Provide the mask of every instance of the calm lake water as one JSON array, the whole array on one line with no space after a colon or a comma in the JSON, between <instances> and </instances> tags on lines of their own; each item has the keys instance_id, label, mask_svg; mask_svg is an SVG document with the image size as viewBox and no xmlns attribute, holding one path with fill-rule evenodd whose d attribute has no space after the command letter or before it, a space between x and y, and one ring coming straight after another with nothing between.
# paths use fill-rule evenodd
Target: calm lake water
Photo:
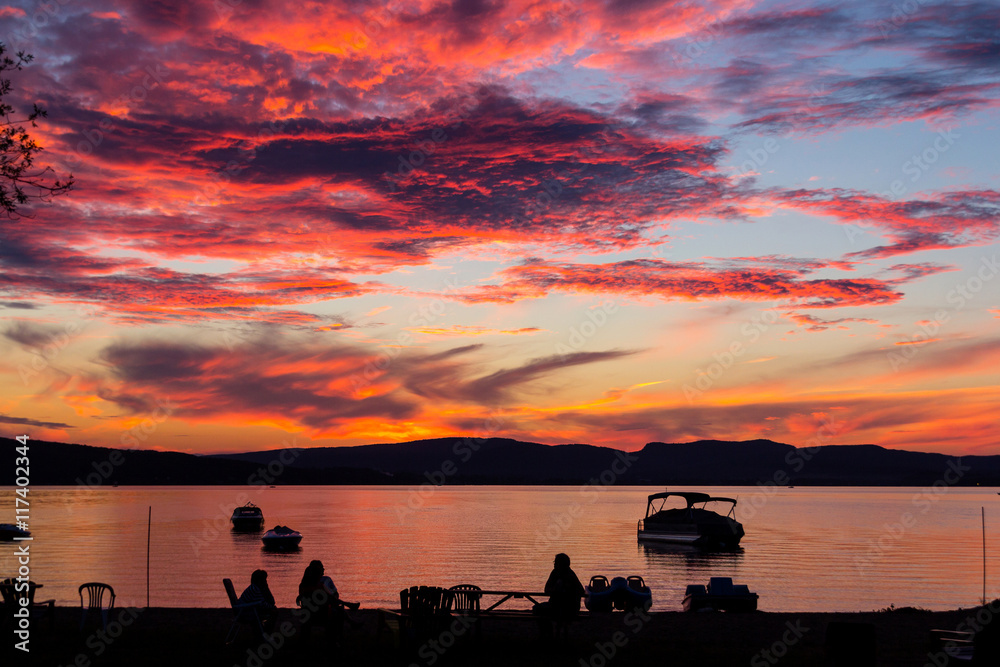
<instances>
[{"instance_id":1,"label":"calm lake water","mask_svg":"<svg viewBox=\"0 0 1000 667\"><path fill-rule=\"evenodd\" d=\"M982 592L982 540L980 508L986 506L988 598L1000 597L1000 498L993 489L950 488L937 495L918 488L780 488L768 497L755 487L689 488L741 499L736 511L746 530L741 552L709 554L644 547L636 542L636 522L644 513L647 495L663 488L615 487L583 491L578 487L439 487L421 498L413 488L357 487L281 487L250 492L247 487L50 487L31 490L31 578L45 585L41 593L63 605L79 605L78 585L96 580L113 584L121 607L146 605L147 510L152 505L151 605L171 607L220 607L228 605L220 579L230 576L240 592L254 569L263 567L280 606L293 606L298 582L310 559L321 559L344 597L370 607L398 604L398 590L411 585L473 583L485 588L537 590L543 586L555 552L567 552L584 584L593 575L642 575L653 592L654 610L679 610L687 583L705 583L710 576L730 576L760 594L760 609L771 611L859 611L894 605L942 610L977 604ZM285 524L304 534L299 552L284 554L262 552L259 535L231 533L228 519L244 493L264 510L267 527ZM16 574L15 545L0 542L0 576ZM13 520L14 495L10 487L0 490L0 523Z\"/></svg>"}]
</instances>

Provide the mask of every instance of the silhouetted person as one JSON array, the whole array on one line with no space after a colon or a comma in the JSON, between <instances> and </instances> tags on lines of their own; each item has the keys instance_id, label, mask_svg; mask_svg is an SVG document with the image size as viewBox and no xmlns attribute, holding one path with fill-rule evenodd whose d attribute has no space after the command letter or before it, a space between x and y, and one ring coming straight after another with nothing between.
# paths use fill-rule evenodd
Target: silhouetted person
<instances>
[{"instance_id":1,"label":"silhouetted person","mask_svg":"<svg viewBox=\"0 0 1000 667\"><path fill-rule=\"evenodd\" d=\"M342 601L333 580L324 574L324 567L321 561L313 560L306 568L299 586L297 603L310 614L304 626L308 627L317 622L322 623L328 630L331 639L340 638L344 622L348 619L344 607L356 610L361 604Z\"/></svg>"},{"instance_id":2,"label":"silhouetted person","mask_svg":"<svg viewBox=\"0 0 1000 667\"><path fill-rule=\"evenodd\" d=\"M541 625L543 636L551 636L554 624L563 624L579 613L582 597L585 593L585 589L577 576L570 566L570 557L564 553L560 553L555 556L553 569L545 585L544 591L549 597L548 601L535 605L532 611L545 619Z\"/></svg>"},{"instance_id":3,"label":"silhouetted person","mask_svg":"<svg viewBox=\"0 0 1000 667\"><path fill-rule=\"evenodd\" d=\"M250 584L239 597L238 602L242 604L253 604L257 606L257 614L266 628L272 625L277 615L277 610L274 598L267 584L267 572L259 569L252 572Z\"/></svg>"}]
</instances>

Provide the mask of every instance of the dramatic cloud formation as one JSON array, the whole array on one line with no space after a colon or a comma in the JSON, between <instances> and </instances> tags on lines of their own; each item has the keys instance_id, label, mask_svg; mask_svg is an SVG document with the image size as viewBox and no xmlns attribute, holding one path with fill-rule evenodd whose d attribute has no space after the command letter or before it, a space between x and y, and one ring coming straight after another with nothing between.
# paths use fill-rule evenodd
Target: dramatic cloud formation
<instances>
[{"instance_id":1,"label":"dramatic cloud formation","mask_svg":"<svg viewBox=\"0 0 1000 667\"><path fill-rule=\"evenodd\" d=\"M487 408L517 394L558 379L563 369L626 358L632 351L581 352L535 359L519 365L482 374L484 363L469 356L483 349L476 344L433 353L407 352L391 357L360 346L323 343L308 339L286 340L260 338L226 347L159 341L114 344L103 350L100 357L111 373L105 381L96 376L88 385L102 400L134 413L151 412L159 402L170 402L174 416L198 422L229 423L235 421L277 425L297 431L304 428L313 436L350 435L357 431L379 437L378 421L421 420L430 426L438 424L445 406L472 402Z\"/></svg>"},{"instance_id":2,"label":"dramatic cloud formation","mask_svg":"<svg viewBox=\"0 0 1000 667\"><path fill-rule=\"evenodd\" d=\"M144 446L219 451L272 445L288 432L333 445L466 433L498 421L505 435L546 442L587 441L634 449L645 441L700 437L808 439L822 416L843 422L837 440L939 449L949 432L967 439L951 451L1000 451L984 401L997 380L970 359L993 359L1000 193L996 187L995 113L1000 97L1000 10L994 3L808 4L793 7L737 0L660 3L593 0L541 3L532 0L303 4L259 0L152 3L139 0L85 0L73 3L16 3L0 8L0 42L37 59L13 78L9 101L21 115L37 102L50 114L32 133L44 148L39 165L75 175L75 191L0 227L1 423L47 436L107 445L169 400L175 409Z\"/></svg>"}]
</instances>

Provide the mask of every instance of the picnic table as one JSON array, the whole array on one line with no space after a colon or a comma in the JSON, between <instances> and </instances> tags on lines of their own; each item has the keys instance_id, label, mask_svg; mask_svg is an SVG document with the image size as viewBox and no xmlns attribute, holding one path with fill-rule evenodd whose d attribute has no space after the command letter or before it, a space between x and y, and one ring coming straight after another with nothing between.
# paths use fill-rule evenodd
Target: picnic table
<instances>
[{"instance_id":1,"label":"picnic table","mask_svg":"<svg viewBox=\"0 0 1000 667\"><path fill-rule=\"evenodd\" d=\"M460 617L478 622L481 619L507 619L512 620L532 618L534 614L531 609L501 608L511 600L526 600L534 605L549 598L546 592L511 590L481 590L470 587L460 590L427 586L416 586L400 591L400 609L378 608L378 635L387 630L400 645L421 637L435 634L447 627ZM477 599L477 603L470 608L452 604L459 595L470 596ZM481 599L485 597L496 598L487 607Z\"/></svg>"},{"instance_id":2,"label":"picnic table","mask_svg":"<svg viewBox=\"0 0 1000 667\"><path fill-rule=\"evenodd\" d=\"M485 590L476 592L481 596L500 596L500 599L494 602L488 607L479 612L483 614L487 614L492 612L509 600L514 599L525 599L534 604L540 603L536 598L548 598L547 594L543 592L509 591L505 590Z\"/></svg>"}]
</instances>

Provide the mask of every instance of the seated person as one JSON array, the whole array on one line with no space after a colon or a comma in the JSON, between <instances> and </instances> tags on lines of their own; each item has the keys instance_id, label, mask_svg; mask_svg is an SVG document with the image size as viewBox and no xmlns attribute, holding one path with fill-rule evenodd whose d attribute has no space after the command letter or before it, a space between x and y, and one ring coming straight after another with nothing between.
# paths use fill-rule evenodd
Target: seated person
<instances>
[{"instance_id":1,"label":"seated person","mask_svg":"<svg viewBox=\"0 0 1000 667\"><path fill-rule=\"evenodd\" d=\"M579 613L582 598L585 594L585 589L575 573L570 566L570 559L568 555L561 553L555 556L553 569L545 585L544 592L549 595L549 600L534 606L533 610L536 614L546 617L549 622L542 627L544 634L551 634L552 622L565 621Z\"/></svg>"},{"instance_id":2,"label":"seated person","mask_svg":"<svg viewBox=\"0 0 1000 667\"><path fill-rule=\"evenodd\" d=\"M306 568L299 587L299 593L296 601L299 606L309 611L312 615L307 620L307 625L311 625L312 621L319 620L337 636L341 633L344 621L348 620L344 607L355 610L361 607L359 603L346 602L340 599L338 590L330 577L324 574L324 567L321 561L313 560Z\"/></svg>"},{"instance_id":3,"label":"seated person","mask_svg":"<svg viewBox=\"0 0 1000 667\"><path fill-rule=\"evenodd\" d=\"M265 628L272 626L277 615L277 610L274 598L267 584L267 572L259 569L252 572L250 585L245 589L238 599L238 603L255 605L258 616Z\"/></svg>"}]
</instances>

